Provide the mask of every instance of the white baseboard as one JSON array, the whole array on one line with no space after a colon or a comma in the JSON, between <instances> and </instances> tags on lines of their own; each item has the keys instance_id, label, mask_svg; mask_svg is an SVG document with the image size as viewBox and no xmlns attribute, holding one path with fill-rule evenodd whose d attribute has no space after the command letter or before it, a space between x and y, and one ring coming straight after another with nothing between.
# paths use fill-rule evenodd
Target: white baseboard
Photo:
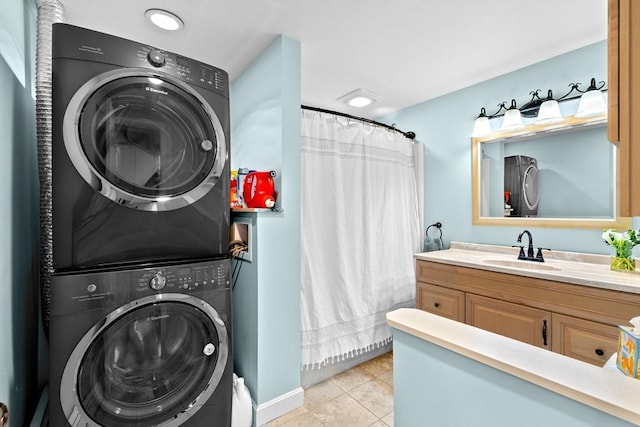
<instances>
[{"instance_id":1,"label":"white baseboard","mask_svg":"<svg viewBox=\"0 0 640 427\"><path fill-rule=\"evenodd\" d=\"M254 402L255 418L254 416L255 423L254 425L259 427L265 425L269 422L297 408L303 406L304 402L304 392L303 388L299 387L287 393L286 393L256 407Z\"/></svg>"}]
</instances>

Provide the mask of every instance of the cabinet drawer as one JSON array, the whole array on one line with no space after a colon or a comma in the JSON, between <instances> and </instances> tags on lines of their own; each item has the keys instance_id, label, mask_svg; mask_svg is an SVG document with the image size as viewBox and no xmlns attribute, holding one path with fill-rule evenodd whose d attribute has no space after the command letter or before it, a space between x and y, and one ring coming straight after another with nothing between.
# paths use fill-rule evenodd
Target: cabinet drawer
<instances>
[{"instance_id":1,"label":"cabinet drawer","mask_svg":"<svg viewBox=\"0 0 640 427\"><path fill-rule=\"evenodd\" d=\"M445 288L438 286L418 282L416 290L416 304L417 308L458 321L464 322L465 304L465 299L464 292Z\"/></svg>"},{"instance_id":2,"label":"cabinet drawer","mask_svg":"<svg viewBox=\"0 0 640 427\"><path fill-rule=\"evenodd\" d=\"M618 331L616 327L569 316L554 313L552 316L553 351L589 363L599 366L603 366L610 356L617 351Z\"/></svg>"}]
</instances>

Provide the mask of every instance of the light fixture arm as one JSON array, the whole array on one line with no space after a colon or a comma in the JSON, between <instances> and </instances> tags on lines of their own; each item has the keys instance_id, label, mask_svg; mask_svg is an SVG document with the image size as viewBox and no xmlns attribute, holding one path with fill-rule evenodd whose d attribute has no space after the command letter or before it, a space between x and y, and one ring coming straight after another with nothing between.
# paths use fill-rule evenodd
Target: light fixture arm
<instances>
[{"instance_id":1,"label":"light fixture arm","mask_svg":"<svg viewBox=\"0 0 640 427\"><path fill-rule=\"evenodd\" d=\"M582 95L576 95L570 98L566 98L575 91L581 94L585 93L592 90L602 90L606 85L605 81L600 81L597 85L595 78L591 78L589 87L585 90L580 90L579 85L580 87L581 83L571 83L568 85L570 89L568 93L561 97L555 100L560 101L572 99L580 97Z\"/></svg>"},{"instance_id":2,"label":"light fixture arm","mask_svg":"<svg viewBox=\"0 0 640 427\"><path fill-rule=\"evenodd\" d=\"M596 90L601 90L604 88L605 84L605 82L603 81L598 82L599 86L596 83L596 82L595 78L591 78L589 88L588 86L587 91Z\"/></svg>"},{"instance_id":3,"label":"light fixture arm","mask_svg":"<svg viewBox=\"0 0 640 427\"><path fill-rule=\"evenodd\" d=\"M541 99L538 94L542 91L539 89L530 92L531 98L529 101L520 108L521 114L526 117L535 116L540 106L546 99Z\"/></svg>"},{"instance_id":4,"label":"light fixture arm","mask_svg":"<svg viewBox=\"0 0 640 427\"><path fill-rule=\"evenodd\" d=\"M498 110L494 113L490 115L487 115L486 110L483 106L481 109L481 112L478 118L483 117L487 117L488 119L492 119L499 116L503 110L505 111L509 109L506 106L506 101L504 101L498 104L497 103ZM515 100L512 101L515 102Z\"/></svg>"}]
</instances>

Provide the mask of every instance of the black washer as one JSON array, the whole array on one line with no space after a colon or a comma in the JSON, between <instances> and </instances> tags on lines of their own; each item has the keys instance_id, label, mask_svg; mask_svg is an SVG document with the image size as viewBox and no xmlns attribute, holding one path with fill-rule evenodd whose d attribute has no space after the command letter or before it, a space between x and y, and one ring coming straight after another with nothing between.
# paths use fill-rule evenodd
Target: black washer
<instances>
[{"instance_id":1,"label":"black washer","mask_svg":"<svg viewBox=\"0 0 640 427\"><path fill-rule=\"evenodd\" d=\"M232 385L231 316L231 291L229 287L229 259L222 259L182 264L165 264L129 269L96 270L79 273L53 274L51 283L52 295L50 330L50 392L49 415L50 427L65 427L69 425L135 427L152 426L209 426L213 419L218 426L230 426Z\"/></svg>"}]
</instances>

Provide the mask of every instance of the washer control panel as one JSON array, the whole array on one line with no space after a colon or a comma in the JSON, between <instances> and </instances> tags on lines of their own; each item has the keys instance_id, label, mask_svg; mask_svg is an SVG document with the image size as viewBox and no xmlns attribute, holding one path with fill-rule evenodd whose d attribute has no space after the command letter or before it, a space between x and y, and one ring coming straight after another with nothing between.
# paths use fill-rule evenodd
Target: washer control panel
<instances>
[{"instance_id":1,"label":"washer control panel","mask_svg":"<svg viewBox=\"0 0 640 427\"><path fill-rule=\"evenodd\" d=\"M202 263L151 268L140 271L135 279L131 284L136 283L135 290L138 295L150 292L148 291L167 293L171 292L186 293L228 288L230 283L229 270L229 260L221 260Z\"/></svg>"},{"instance_id":2,"label":"washer control panel","mask_svg":"<svg viewBox=\"0 0 640 427\"><path fill-rule=\"evenodd\" d=\"M206 291L230 291L230 259L223 259L183 264L170 264L117 270L95 271L52 275L51 290L51 316L82 311L103 307L119 306L149 295L169 293L191 294Z\"/></svg>"}]
</instances>

